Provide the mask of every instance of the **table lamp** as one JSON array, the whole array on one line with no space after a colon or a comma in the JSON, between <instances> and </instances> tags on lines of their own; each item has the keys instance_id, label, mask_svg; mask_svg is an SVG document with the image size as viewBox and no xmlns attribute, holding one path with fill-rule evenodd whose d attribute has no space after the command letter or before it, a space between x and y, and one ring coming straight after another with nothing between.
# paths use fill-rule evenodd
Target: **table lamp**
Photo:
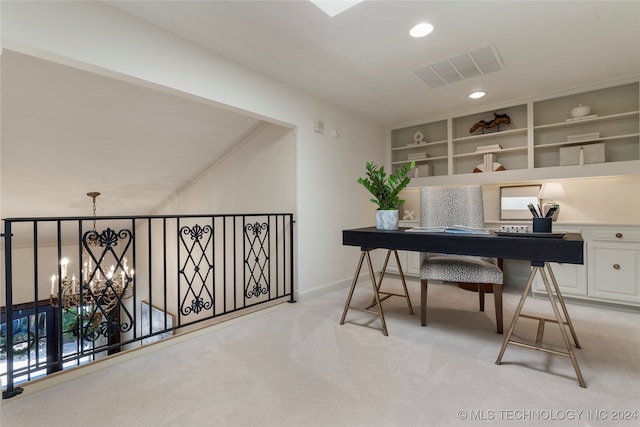
<instances>
[{"instance_id":1,"label":"table lamp","mask_svg":"<svg viewBox=\"0 0 640 427\"><path fill-rule=\"evenodd\" d=\"M542 211L545 216L552 205L557 205L556 199L561 199L566 197L564 189L561 183L553 182L549 183L544 183L538 195L539 201L547 200L542 206ZM552 217L554 222L556 221L560 210L558 205L558 208L555 212Z\"/></svg>"}]
</instances>

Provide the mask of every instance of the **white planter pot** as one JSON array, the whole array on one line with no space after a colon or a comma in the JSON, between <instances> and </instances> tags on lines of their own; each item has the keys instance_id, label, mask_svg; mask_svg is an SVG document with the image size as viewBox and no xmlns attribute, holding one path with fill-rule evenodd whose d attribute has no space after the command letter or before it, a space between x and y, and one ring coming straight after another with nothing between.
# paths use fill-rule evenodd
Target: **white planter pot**
<instances>
[{"instance_id":1,"label":"white planter pot","mask_svg":"<svg viewBox=\"0 0 640 427\"><path fill-rule=\"evenodd\" d=\"M399 226L399 210L376 210L376 228L379 230L398 230Z\"/></svg>"}]
</instances>

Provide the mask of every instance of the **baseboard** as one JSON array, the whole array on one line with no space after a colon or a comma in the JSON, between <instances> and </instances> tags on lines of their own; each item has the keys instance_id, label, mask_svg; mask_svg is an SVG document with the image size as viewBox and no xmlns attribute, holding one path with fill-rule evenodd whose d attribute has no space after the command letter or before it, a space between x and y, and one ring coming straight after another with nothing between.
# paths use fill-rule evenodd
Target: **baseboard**
<instances>
[{"instance_id":1,"label":"baseboard","mask_svg":"<svg viewBox=\"0 0 640 427\"><path fill-rule=\"evenodd\" d=\"M311 289L299 291L295 292L296 300L300 301L313 298L320 296L339 290L343 289L347 289L351 286L353 279L352 277L348 277L337 281L319 286ZM358 279L358 283L369 279L368 274L363 276L362 273ZM376 271L376 275L378 275L380 271Z\"/></svg>"}]
</instances>

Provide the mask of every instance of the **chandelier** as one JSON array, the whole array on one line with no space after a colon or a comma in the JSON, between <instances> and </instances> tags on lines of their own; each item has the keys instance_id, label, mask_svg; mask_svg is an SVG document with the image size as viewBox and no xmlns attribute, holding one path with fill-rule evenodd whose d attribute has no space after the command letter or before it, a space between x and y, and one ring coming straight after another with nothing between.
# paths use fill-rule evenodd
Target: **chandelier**
<instances>
[{"instance_id":1,"label":"chandelier","mask_svg":"<svg viewBox=\"0 0 640 427\"><path fill-rule=\"evenodd\" d=\"M82 316L82 309L86 307L90 310L91 323L95 326L99 324L103 318L102 313L108 316L124 299L130 298L133 294L133 268L129 268L127 259L124 255L129 245L126 245L120 254L115 249L118 244L118 240L128 237L130 242L130 235L123 234L126 230L117 233L109 228L100 233L96 232L96 199L101 193L91 192L86 194L92 198L93 212L93 228L83 234L81 241L82 264L81 278L74 273L69 278L68 271L70 261L65 257L60 260L60 278L55 274L51 276L51 285L50 302L52 306L64 308ZM115 263L108 269L104 266L109 260ZM78 314L76 308L82 308Z\"/></svg>"}]
</instances>

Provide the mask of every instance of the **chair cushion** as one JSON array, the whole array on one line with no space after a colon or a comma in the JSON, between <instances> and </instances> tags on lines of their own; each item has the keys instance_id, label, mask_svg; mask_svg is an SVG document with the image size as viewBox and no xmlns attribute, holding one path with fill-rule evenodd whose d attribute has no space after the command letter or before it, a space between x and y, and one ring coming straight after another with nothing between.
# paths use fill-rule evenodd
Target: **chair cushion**
<instances>
[{"instance_id":1,"label":"chair cushion","mask_svg":"<svg viewBox=\"0 0 640 427\"><path fill-rule=\"evenodd\" d=\"M420 273L421 279L450 281L451 282L482 283L503 284L503 271L495 264L493 259L477 257L452 255L430 254L430 257L422 257Z\"/></svg>"}]
</instances>

